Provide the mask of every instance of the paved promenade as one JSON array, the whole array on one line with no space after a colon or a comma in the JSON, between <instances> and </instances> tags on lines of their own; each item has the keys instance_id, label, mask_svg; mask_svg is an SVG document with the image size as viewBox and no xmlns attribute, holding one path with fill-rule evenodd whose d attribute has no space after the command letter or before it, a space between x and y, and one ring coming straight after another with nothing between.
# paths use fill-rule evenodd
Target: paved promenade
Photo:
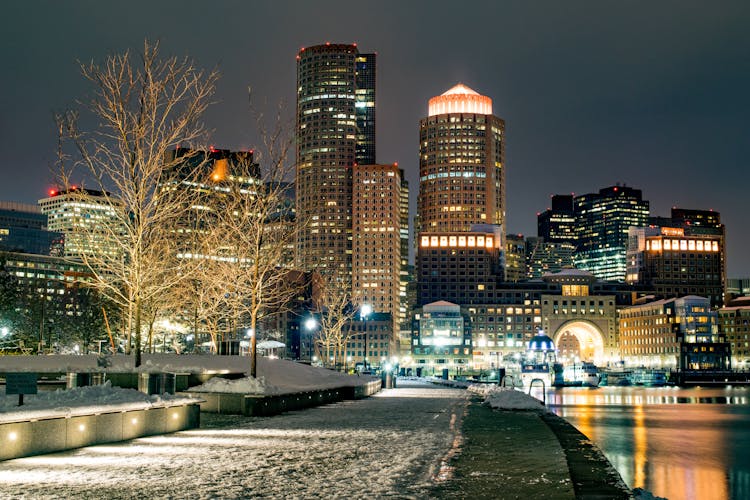
<instances>
[{"instance_id":1,"label":"paved promenade","mask_svg":"<svg viewBox=\"0 0 750 500\"><path fill-rule=\"evenodd\" d=\"M471 395L464 390L440 387L418 382L388 390L368 399L340 403L267 418L252 418L203 414L201 429L35 457L0 462L0 498L50 499L55 498L338 498L348 497L393 498L582 498L567 468L568 459L553 431L537 414L526 412L496 412L471 402Z\"/></svg>"}]
</instances>

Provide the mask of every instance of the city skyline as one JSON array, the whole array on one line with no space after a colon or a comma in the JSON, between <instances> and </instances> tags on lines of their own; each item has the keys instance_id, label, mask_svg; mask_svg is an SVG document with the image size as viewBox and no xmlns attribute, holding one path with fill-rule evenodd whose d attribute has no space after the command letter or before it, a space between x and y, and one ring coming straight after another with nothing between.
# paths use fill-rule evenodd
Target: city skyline
<instances>
[{"instance_id":1,"label":"city skyline","mask_svg":"<svg viewBox=\"0 0 750 500\"><path fill-rule=\"evenodd\" d=\"M700 3L601 5L592 3L515 5L485 3L474 9L457 10L439 2L418 2L403 6L388 3L368 10L341 2L238 5L222 2L208 11L201 2L130 3L130 11L115 13L111 6L76 2L61 4L41 2L43 10L20 2L3 5L2 12L13 21L2 35L1 59L7 71L0 94L0 140L5 154L0 200L33 203L47 195L56 145L52 113L72 105L89 92L74 61L97 60L128 48L138 52L145 37L161 40L163 54L189 55L203 68L218 65L223 75L218 85L217 102L205 116L218 148L238 149L258 143L247 104L248 84L261 108L272 110L282 98L289 118L293 117L295 56L301 47L324 43L354 43L378 54L378 162L398 162L412 186L418 186L419 119L426 115L428 99L461 82L494 100L494 113L507 121L507 231L536 236L536 214L549 207L549 195L568 192L588 193L619 182L638 189L651 204L651 215L667 215L671 207L718 210L727 228L728 277L750 276L750 232L745 218L748 145L743 133L750 102L745 90L750 82L750 64L743 55L750 51L750 35L745 31L750 10L743 2L726 2L710 10ZM224 37L193 36L210 20L222 19ZM416 188L412 192L412 213L416 207ZM309 25L298 19L316 19Z\"/></svg>"}]
</instances>

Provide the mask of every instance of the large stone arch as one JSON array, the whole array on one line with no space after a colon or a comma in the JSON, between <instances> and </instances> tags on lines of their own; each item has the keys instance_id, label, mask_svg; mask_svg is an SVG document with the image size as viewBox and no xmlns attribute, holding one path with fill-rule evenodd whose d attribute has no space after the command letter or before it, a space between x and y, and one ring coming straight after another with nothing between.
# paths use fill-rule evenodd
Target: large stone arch
<instances>
[{"instance_id":1,"label":"large stone arch","mask_svg":"<svg viewBox=\"0 0 750 500\"><path fill-rule=\"evenodd\" d=\"M605 352L604 348L605 336L599 327L592 322L584 320L571 320L564 323L558 327L552 336L555 346L560 347L560 341L567 332L578 340L580 353L579 356L582 361L589 361L599 365L605 364Z\"/></svg>"}]
</instances>

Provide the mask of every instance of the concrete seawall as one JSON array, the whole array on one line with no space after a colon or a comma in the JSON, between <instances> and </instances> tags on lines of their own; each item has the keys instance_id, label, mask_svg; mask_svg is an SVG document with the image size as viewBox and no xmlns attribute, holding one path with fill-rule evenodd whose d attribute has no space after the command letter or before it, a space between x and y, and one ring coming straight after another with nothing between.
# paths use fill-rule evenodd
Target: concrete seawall
<instances>
[{"instance_id":1,"label":"concrete seawall","mask_svg":"<svg viewBox=\"0 0 750 500\"><path fill-rule=\"evenodd\" d=\"M458 452L450 457L442 467L447 479L438 481L431 494L436 498L543 498L628 499L634 497L613 466L592 442L565 420L553 414L530 410L495 410L483 404L482 398L476 397L467 405L461 425L462 440Z\"/></svg>"},{"instance_id":2,"label":"concrete seawall","mask_svg":"<svg viewBox=\"0 0 750 500\"><path fill-rule=\"evenodd\" d=\"M169 433L199 427L200 421L200 411L197 403L142 409L118 411L44 419L0 423L0 460L3 460L50 453L93 445L123 441L145 436Z\"/></svg>"},{"instance_id":3,"label":"concrete seawall","mask_svg":"<svg viewBox=\"0 0 750 500\"><path fill-rule=\"evenodd\" d=\"M192 391L178 394L188 396L197 396L205 401L201 404L201 411L210 413L233 414L249 416L268 416L277 415L287 411L293 411L337 402L345 400L362 399L378 392L381 388L381 380L373 380L360 385L276 395L261 395L237 393L203 392Z\"/></svg>"},{"instance_id":4,"label":"concrete seawall","mask_svg":"<svg viewBox=\"0 0 750 500\"><path fill-rule=\"evenodd\" d=\"M576 498L627 499L633 497L632 492L625 484L620 475L598 447L566 420L552 413L541 414L541 419L554 433L564 451Z\"/></svg>"}]
</instances>

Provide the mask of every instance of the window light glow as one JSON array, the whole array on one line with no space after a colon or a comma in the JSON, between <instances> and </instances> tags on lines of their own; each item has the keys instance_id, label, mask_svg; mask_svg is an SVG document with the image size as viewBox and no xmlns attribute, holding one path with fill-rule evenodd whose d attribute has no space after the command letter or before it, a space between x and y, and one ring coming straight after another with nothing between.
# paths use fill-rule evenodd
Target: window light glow
<instances>
[{"instance_id":1,"label":"window light glow","mask_svg":"<svg viewBox=\"0 0 750 500\"><path fill-rule=\"evenodd\" d=\"M459 83L441 95L433 97L429 101L429 116L451 113L468 113L489 115L492 114L492 102L491 98L481 95L463 84Z\"/></svg>"}]
</instances>

